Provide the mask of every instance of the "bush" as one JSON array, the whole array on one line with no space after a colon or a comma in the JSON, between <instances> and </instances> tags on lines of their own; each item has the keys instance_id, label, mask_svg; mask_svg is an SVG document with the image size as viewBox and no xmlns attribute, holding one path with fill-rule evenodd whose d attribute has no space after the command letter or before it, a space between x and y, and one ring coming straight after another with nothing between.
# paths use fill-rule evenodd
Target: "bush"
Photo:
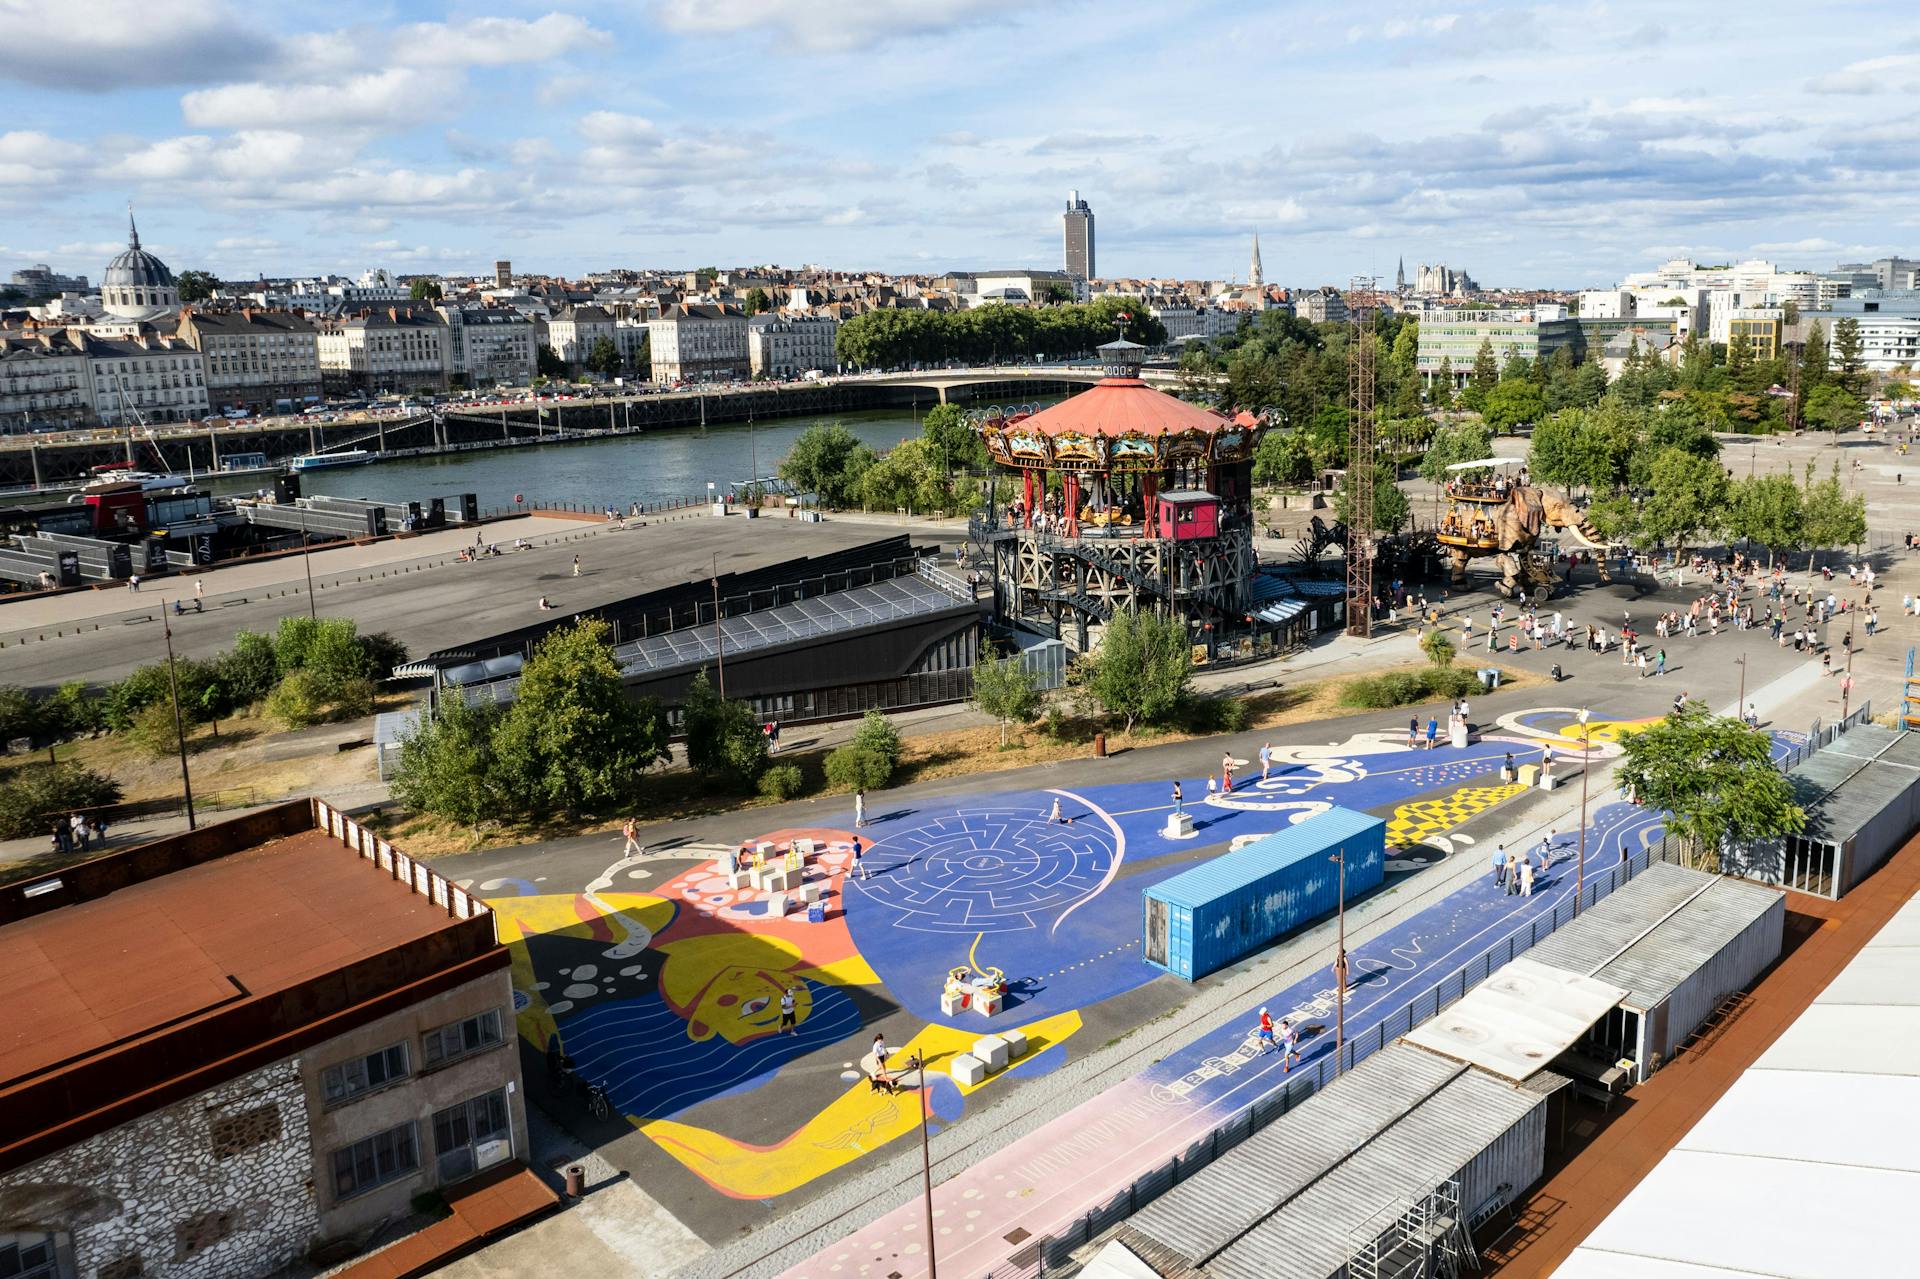
<instances>
[{"instance_id":1,"label":"bush","mask_svg":"<svg viewBox=\"0 0 1920 1279\"><path fill-rule=\"evenodd\" d=\"M372 713L374 705L375 685L372 679L362 676L344 680L331 690L330 705L330 717L343 719L360 718Z\"/></svg>"},{"instance_id":2,"label":"bush","mask_svg":"<svg viewBox=\"0 0 1920 1279\"><path fill-rule=\"evenodd\" d=\"M1456 655L1456 649L1453 642L1444 631L1436 629L1425 635L1420 641L1420 647L1434 667L1443 668L1451 665Z\"/></svg>"},{"instance_id":3,"label":"bush","mask_svg":"<svg viewBox=\"0 0 1920 1279\"><path fill-rule=\"evenodd\" d=\"M49 835L53 820L75 810L91 809L118 802L122 793L118 784L106 776L71 764L25 768L0 786L0 838L10 839Z\"/></svg>"},{"instance_id":4,"label":"bush","mask_svg":"<svg viewBox=\"0 0 1920 1279\"><path fill-rule=\"evenodd\" d=\"M377 680L390 677L394 668L406 662L408 655L406 647L387 633L382 632L360 637L359 641L369 666L369 674Z\"/></svg>"},{"instance_id":5,"label":"bush","mask_svg":"<svg viewBox=\"0 0 1920 1279\"><path fill-rule=\"evenodd\" d=\"M401 741L399 763L392 784L393 797L410 810L429 813L467 824L500 815L501 805L495 780L498 768L492 740L503 711L497 706L468 707L461 698L446 698L435 717L425 720Z\"/></svg>"},{"instance_id":6,"label":"bush","mask_svg":"<svg viewBox=\"0 0 1920 1279\"><path fill-rule=\"evenodd\" d=\"M64 735L74 735L93 732L105 727L107 706L104 697L93 694L83 681L70 681L63 684L42 704L46 719L47 732Z\"/></svg>"},{"instance_id":7,"label":"bush","mask_svg":"<svg viewBox=\"0 0 1920 1279\"><path fill-rule=\"evenodd\" d=\"M41 736L46 730L46 717L43 704L25 689L17 686L0 686L0 744L18 737L34 738Z\"/></svg>"},{"instance_id":8,"label":"bush","mask_svg":"<svg viewBox=\"0 0 1920 1279\"><path fill-rule=\"evenodd\" d=\"M1070 723L1059 707L1050 707L1042 721L1041 730L1047 737L1056 742L1066 742L1071 731Z\"/></svg>"},{"instance_id":9,"label":"bush","mask_svg":"<svg viewBox=\"0 0 1920 1279\"><path fill-rule=\"evenodd\" d=\"M1348 681L1341 690L1340 701L1342 705L1364 709L1383 709L1424 701L1429 695L1426 672L1389 672L1379 676L1356 678Z\"/></svg>"},{"instance_id":10,"label":"bush","mask_svg":"<svg viewBox=\"0 0 1920 1279\"><path fill-rule=\"evenodd\" d=\"M1422 673L1427 689L1432 696L1454 699L1482 691L1477 677L1472 670L1449 666L1432 668Z\"/></svg>"},{"instance_id":11,"label":"bush","mask_svg":"<svg viewBox=\"0 0 1920 1279\"><path fill-rule=\"evenodd\" d=\"M302 670L294 670L276 685L266 700L266 713L285 728L296 729L313 725L323 719L327 701L312 674Z\"/></svg>"},{"instance_id":12,"label":"bush","mask_svg":"<svg viewBox=\"0 0 1920 1279\"><path fill-rule=\"evenodd\" d=\"M127 733L129 740L139 749L151 758L160 759L175 755L180 750L181 738L177 732L173 706L170 700L150 704L137 714ZM182 706L182 724L190 733L194 720L190 707Z\"/></svg>"},{"instance_id":13,"label":"bush","mask_svg":"<svg viewBox=\"0 0 1920 1279\"><path fill-rule=\"evenodd\" d=\"M897 728L878 710L870 710L865 715L851 742L854 747L884 760L889 777L897 765L902 752L901 740Z\"/></svg>"},{"instance_id":14,"label":"bush","mask_svg":"<svg viewBox=\"0 0 1920 1279\"><path fill-rule=\"evenodd\" d=\"M839 747L828 754L825 761L825 773L830 786L840 790L874 790L885 786L892 776L895 762L875 751L862 748L856 741Z\"/></svg>"},{"instance_id":15,"label":"bush","mask_svg":"<svg viewBox=\"0 0 1920 1279\"><path fill-rule=\"evenodd\" d=\"M266 635L245 631L236 634L233 648L218 658L219 677L228 695L228 711L260 702L269 695L280 676L273 640Z\"/></svg>"},{"instance_id":16,"label":"bush","mask_svg":"<svg viewBox=\"0 0 1920 1279\"><path fill-rule=\"evenodd\" d=\"M1193 734L1234 733L1246 729L1252 716L1245 702L1238 698L1227 696L1214 697L1192 697L1183 705L1181 719L1186 731Z\"/></svg>"},{"instance_id":17,"label":"bush","mask_svg":"<svg viewBox=\"0 0 1920 1279\"><path fill-rule=\"evenodd\" d=\"M771 766L762 775L759 782L759 793L767 798L782 801L791 799L800 794L804 787L804 779L801 771L797 765L789 763Z\"/></svg>"}]
</instances>

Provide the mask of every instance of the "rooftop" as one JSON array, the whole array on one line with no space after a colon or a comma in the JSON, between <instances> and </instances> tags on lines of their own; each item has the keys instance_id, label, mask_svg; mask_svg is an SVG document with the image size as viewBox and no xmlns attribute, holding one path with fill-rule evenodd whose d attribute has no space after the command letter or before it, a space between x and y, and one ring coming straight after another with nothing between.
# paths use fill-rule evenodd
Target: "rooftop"
<instances>
[{"instance_id":1,"label":"rooftop","mask_svg":"<svg viewBox=\"0 0 1920 1279\"><path fill-rule=\"evenodd\" d=\"M1016 429L1056 436L1065 433L1110 436L1137 434L1146 436L1175 435L1193 431L1210 435L1232 425L1216 412L1155 389L1136 377L1107 377L1083 392L1023 420Z\"/></svg>"}]
</instances>

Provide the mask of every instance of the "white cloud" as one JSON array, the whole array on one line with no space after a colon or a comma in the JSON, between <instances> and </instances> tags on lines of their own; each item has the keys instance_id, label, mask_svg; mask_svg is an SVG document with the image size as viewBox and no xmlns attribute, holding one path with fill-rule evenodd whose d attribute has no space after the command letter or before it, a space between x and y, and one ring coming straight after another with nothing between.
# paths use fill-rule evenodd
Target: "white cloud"
<instances>
[{"instance_id":1,"label":"white cloud","mask_svg":"<svg viewBox=\"0 0 1920 1279\"><path fill-rule=\"evenodd\" d=\"M55 0L0 0L0 46L0 78L56 89L102 93L130 87L210 82L230 77L230 68L270 56L274 45L222 0L84 0L75 4Z\"/></svg>"},{"instance_id":2,"label":"white cloud","mask_svg":"<svg viewBox=\"0 0 1920 1279\"><path fill-rule=\"evenodd\" d=\"M393 67L328 83L244 83L191 92L182 99L182 114L188 125L199 128L322 130L351 126L398 132L457 113L462 85L457 72Z\"/></svg>"},{"instance_id":3,"label":"white cloud","mask_svg":"<svg viewBox=\"0 0 1920 1279\"><path fill-rule=\"evenodd\" d=\"M413 23L391 28L361 25L293 36L286 43L285 66L299 74L310 77L317 71L342 72L381 66L456 68L542 63L577 51L610 44L613 36L576 16L554 12L533 20L504 17L480 17L449 23Z\"/></svg>"},{"instance_id":4,"label":"white cloud","mask_svg":"<svg viewBox=\"0 0 1920 1279\"><path fill-rule=\"evenodd\" d=\"M703 35L764 34L773 50L796 47L811 51L843 52L870 48L890 40L938 34L976 25L983 26L1008 21L1028 7L1017 0L836 0L830 5L811 0L658 0L654 10L659 24L677 33Z\"/></svg>"},{"instance_id":5,"label":"white cloud","mask_svg":"<svg viewBox=\"0 0 1920 1279\"><path fill-rule=\"evenodd\" d=\"M1912 93L1920 90L1920 54L1898 54L1872 58L1847 64L1839 71L1812 79L1807 84L1808 90L1816 94L1864 95L1890 91Z\"/></svg>"}]
</instances>

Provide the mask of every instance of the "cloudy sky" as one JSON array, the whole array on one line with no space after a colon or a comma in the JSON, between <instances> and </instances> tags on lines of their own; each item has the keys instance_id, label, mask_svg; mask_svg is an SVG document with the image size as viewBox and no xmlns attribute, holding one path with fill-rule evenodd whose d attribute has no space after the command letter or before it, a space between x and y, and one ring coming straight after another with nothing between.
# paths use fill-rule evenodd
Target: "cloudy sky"
<instances>
[{"instance_id":1,"label":"cloudy sky","mask_svg":"<svg viewBox=\"0 0 1920 1279\"><path fill-rule=\"evenodd\" d=\"M1309 4L1288 0L478 0L330 0L0 0L0 275L38 260L94 277L125 239L125 203L135 202L145 243L172 264L240 276L366 269L482 271L499 255L539 271L774 262L894 270L1060 265L1060 210L1073 187L1096 208L1102 275L1244 276L1250 229L1259 228L1268 279L1309 285L1442 260L1490 285L1595 286L1680 253L1708 261L1753 254L1808 268L1919 248L1920 27L1902 6L1859 0L1749 0L1738 6L1629 0L1533 7L1464 3Z\"/></svg>"}]
</instances>

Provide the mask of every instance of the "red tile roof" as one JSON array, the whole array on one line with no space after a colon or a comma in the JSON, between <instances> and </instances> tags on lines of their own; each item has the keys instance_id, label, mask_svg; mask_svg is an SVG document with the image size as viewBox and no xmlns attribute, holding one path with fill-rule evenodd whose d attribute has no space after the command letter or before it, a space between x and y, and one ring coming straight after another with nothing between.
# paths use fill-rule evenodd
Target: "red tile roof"
<instances>
[{"instance_id":1,"label":"red tile roof","mask_svg":"<svg viewBox=\"0 0 1920 1279\"><path fill-rule=\"evenodd\" d=\"M1137 377L1108 377L1081 393L1025 419L1021 426L1052 436L1073 432L1109 437L1136 433L1151 436L1183 433L1193 428L1210 434L1228 424L1220 414L1149 387Z\"/></svg>"}]
</instances>

